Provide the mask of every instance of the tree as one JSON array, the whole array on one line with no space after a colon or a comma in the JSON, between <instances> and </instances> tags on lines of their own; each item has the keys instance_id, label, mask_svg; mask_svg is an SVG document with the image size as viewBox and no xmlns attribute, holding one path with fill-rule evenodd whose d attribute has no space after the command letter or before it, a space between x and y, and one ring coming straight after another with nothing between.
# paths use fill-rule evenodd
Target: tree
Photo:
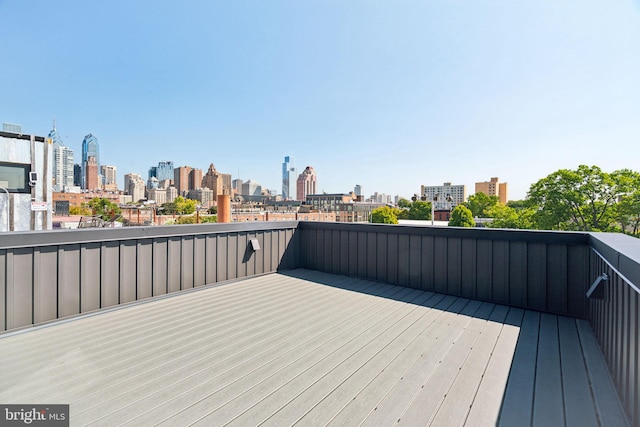
<instances>
[{"instance_id":1,"label":"tree","mask_svg":"<svg viewBox=\"0 0 640 427\"><path fill-rule=\"evenodd\" d=\"M191 214L195 212L198 203L194 200L188 199L183 198L182 196L178 196L173 202L169 202L162 205L162 210L163 214L175 214L180 215Z\"/></svg>"},{"instance_id":2,"label":"tree","mask_svg":"<svg viewBox=\"0 0 640 427\"><path fill-rule=\"evenodd\" d=\"M408 200L404 198L400 198L398 201L398 207L402 209L403 208L410 208L411 206L411 202Z\"/></svg>"},{"instance_id":3,"label":"tree","mask_svg":"<svg viewBox=\"0 0 640 427\"><path fill-rule=\"evenodd\" d=\"M614 222L616 197L625 189L621 185L620 171L609 174L602 171L599 167L580 165L577 170L561 169L534 183L530 188L527 198L528 206L537 209L534 219L537 228L550 229L591 231L612 231Z\"/></svg>"},{"instance_id":4,"label":"tree","mask_svg":"<svg viewBox=\"0 0 640 427\"><path fill-rule=\"evenodd\" d=\"M93 214L98 216L105 221L112 221L121 214L121 209L117 204L112 202L108 199L104 198L93 198L85 205L91 210Z\"/></svg>"},{"instance_id":5,"label":"tree","mask_svg":"<svg viewBox=\"0 0 640 427\"><path fill-rule=\"evenodd\" d=\"M72 215L77 215L88 216L92 215L92 212L90 208L86 206L70 206L69 209L69 214Z\"/></svg>"},{"instance_id":6,"label":"tree","mask_svg":"<svg viewBox=\"0 0 640 427\"><path fill-rule=\"evenodd\" d=\"M449 226L470 227L475 227L475 222L471 210L462 204L455 207L452 212L450 217Z\"/></svg>"},{"instance_id":7,"label":"tree","mask_svg":"<svg viewBox=\"0 0 640 427\"><path fill-rule=\"evenodd\" d=\"M532 218L535 213L533 209L524 209L517 210L510 206L498 203L496 205L488 209L487 213L488 217L494 219L486 225L489 228L501 228L524 229L528 229L535 228Z\"/></svg>"},{"instance_id":8,"label":"tree","mask_svg":"<svg viewBox=\"0 0 640 427\"><path fill-rule=\"evenodd\" d=\"M640 174L636 172L628 170L622 170L617 172L614 178L618 184L621 192L616 209L616 219L624 233L629 233L637 236L640 231Z\"/></svg>"},{"instance_id":9,"label":"tree","mask_svg":"<svg viewBox=\"0 0 640 427\"><path fill-rule=\"evenodd\" d=\"M490 196L484 193L479 192L475 194L468 197L468 201L464 204L472 213L472 217L477 217L484 218L488 217L488 211L491 207L495 206L498 202L498 196Z\"/></svg>"},{"instance_id":10,"label":"tree","mask_svg":"<svg viewBox=\"0 0 640 427\"><path fill-rule=\"evenodd\" d=\"M431 203L417 200L417 201L413 202L410 207L408 213L408 219L415 220L427 220L431 219Z\"/></svg>"},{"instance_id":11,"label":"tree","mask_svg":"<svg viewBox=\"0 0 640 427\"><path fill-rule=\"evenodd\" d=\"M176 217L174 224L182 225L185 224L196 224L196 217L194 216L181 216L177 218Z\"/></svg>"},{"instance_id":12,"label":"tree","mask_svg":"<svg viewBox=\"0 0 640 427\"><path fill-rule=\"evenodd\" d=\"M373 210L371 214L371 222L373 223L394 224L398 224L397 216L398 210L392 208L388 206L383 206Z\"/></svg>"}]
</instances>

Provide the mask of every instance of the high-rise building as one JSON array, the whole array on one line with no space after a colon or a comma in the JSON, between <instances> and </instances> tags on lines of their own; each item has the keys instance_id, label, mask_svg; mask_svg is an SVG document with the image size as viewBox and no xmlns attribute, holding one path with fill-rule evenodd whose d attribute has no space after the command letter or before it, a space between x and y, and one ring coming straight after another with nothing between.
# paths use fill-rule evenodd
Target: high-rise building
<instances>
[{"instance_id":1,"label":"high-rise building","mask_svg":"<svg viewBox=\"0 0 640 427\"><path fill-rule=\"evenodd\" d=\"M232 181L232 193L237 194L242 194L243 179L236 179Z\"/></svg>"},{"instance_id":2,"label":"high-rise building","mask_svg":"<svg viewBox=\"0 0 640 427\"><path fill-rule=\"evenodd\" d=\"M82 159L81 163L82 169L82 181L81 185L83 189L90 189L86 180L87 174L86 168L89 157L94 157L96 166L98 170L100 166L99 145L97 138L91 134L86 135L82 143Z\"/></svg>"},{"instance_id":3,"label":"high-rise building","mask_svg":"<svg viewBox=\"0 0 640 427\"><path fill-rule=\"evenodd\" d=\"M480 182L475 182L475 193L482 193L486 194L490 196L497 196L500 203L506 204L508 200L508 194L507 196L508 187L508 183L500 183L498 177L492 177L490 181Z\"/></svg>"},{"instance_id":4,"label":"high-rise building","mask_svg":"<svg viewBox=\"0 0 640 427\"><path fill-rule=\"evenodd\" d=\"M428 186L422 185L420 194L426 197L427 201L433 201L437 197L435 201L434 208L437 210L443 210L450 209L462 203L466 200L466 189L465 185L453 185L449 182L445 182L442 186Z\"/></svg>"},{"instance_id":5,"label":"high-rise building","mask_svg":"<svg viewBox=\"0 0 640 427\"><path fill-rule=\"evenodd\" d=\"M242 190L241 194L243 195L254 196L260 196L262 193L262 187L258 182L250 180L245 181L247 182L242 183Z\"/></svg>"},{"instance_id":6,"label":"high-rise building","mask_svg":"<svg viewBox=\"0 0 640 427\"><path fill-rule=\"evenodd\" d=\"M293 159L289 156L285 156L282 165L282 196L283 200L290 200L293 196L291 186L291 176L295 176L295 167L293 164Z\"/></svg>"},{"instance_id":7,"label":"high-rise building","mask_svg":"<svg viewBox=\"0 0 640 427\"><path fill-rule=\"evenodd\" d=\"M158 163L158 166L154 166L149 169L149 173L148 178L156 177L158 181L169 180L174 180L174 166L172 161L162 161Z\"/></svg>"},{"instance_id":8,"label":"high-rise building","mask_svg":"<svg viewBox=\"0 0 640 427\"><path fill-rule=\"evenodd\" d=\"M85 163L85 177L84 175L85 183L85 190L97 190L102 188L100 177L98 170L98 165L96 157L90 155Z\"/></svg>"},{"instance_id":9,"label":"high-rise building","mask_svg":"<svg viewBox=\"0 0 640 427\"><path fill-rule=\"evenodd\" d=\"M203 173L202 169L195 168L194 167L189 174L189 190L200 188L202 187L202 183Z\"/></svg>"},{"instance_id":10,"label":"high-rise building","mask_svg":"<svg viewBox=\"0 0 640 427\"><path fill-rule=\"evenodd\" d=\"M190 190L202 187L202 170L188 166L182 166L174 169L174 184L178 191L179 195L186 196Z\"/></svg>"},{"instance_id":11,"label":"high-rise building","mask_svg":"<svg viewBox=\"0 0 640 427\"><path fill-rule=\"evenodd\" d=\"M117 191L117 170L116 166L106 165L101 165L100 170L102 176L104 189L110 191Z\"/></svg>"},{"instance_id":12,"label":"high-rise building","mask_svg":"<svg viewBox=\"0 0 640 427\"><path fill-rule=\"evenodd\" d=\"M129 173L124 176L124 189L126 193L132 196L132 201L137 202L145 198L145 188L146 190L145 182L141 175L134 173Z\"/></svg>"},{"instance_id":13,"label":"high-rise building","mask_svg":"<svg viewBox=\"0 0 640 427\"><path fill-rule=\"evenodd\" d=\"M55 119L53 123L53 128L48 135L48 137L53 145L53 153L54 157L53 162L53 179L54 191L61 191L66 188L74 186L74 161L73 152L70 148L65 146L56 128Z\"/></svg>"},{"instance_id":14,"label":"high-rise building","mask_svg":"<svg viewBox=\"0 0 640 427\"><path fill-rule=\"evenodd\" d=\"M218 172L213 164L210 164L208 169L202 180L202 187L207 188L213 191L213 200L217 200L217 196L222 195L231 195L231 175Z\"/></svg>"},{"instance_id":15,"label":"high-rise building","mask_svg":"<svg viewBox=\"0 0 640 427\"><path fill-rule=\"evenodd\" d=\"M297 183L297 195L296 200L302 201L306 201L306 196L312 194L316 194L316 175L314 170L312 166L307 166L303 172L298 176Z\"/></svg>"},{"instance_id":16,"label":"high-rise building","mask_svg":"<svg viewBox=\"0 0 640 427\"><path fill-rule=\"evenodd\" d=\"M79 164L74 164L73 183L74 186L81 187L83 179L82 178L82 166Z\"/></svg>"}]
</instances>

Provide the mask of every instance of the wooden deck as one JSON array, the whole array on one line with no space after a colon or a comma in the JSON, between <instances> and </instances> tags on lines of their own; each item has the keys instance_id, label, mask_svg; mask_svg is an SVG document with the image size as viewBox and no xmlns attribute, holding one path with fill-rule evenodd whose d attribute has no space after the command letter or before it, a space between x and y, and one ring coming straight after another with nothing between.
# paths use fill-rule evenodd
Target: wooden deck
<instances>
[{"instance_id":1,"label":"wooden deck","mask_svg":"<svg viewBox=\"0 0 640 427\"><path fill-rule=\"evenodd\" d=\"M197 425L361 425L534 425L549 426L564 425L628 425L590 326L584 321L395 286L304 270L294 270L230 283L0 337L0 403L70 403L71 425L140 426L160 424L170 426Z\"/></svg>"}]
</instances>

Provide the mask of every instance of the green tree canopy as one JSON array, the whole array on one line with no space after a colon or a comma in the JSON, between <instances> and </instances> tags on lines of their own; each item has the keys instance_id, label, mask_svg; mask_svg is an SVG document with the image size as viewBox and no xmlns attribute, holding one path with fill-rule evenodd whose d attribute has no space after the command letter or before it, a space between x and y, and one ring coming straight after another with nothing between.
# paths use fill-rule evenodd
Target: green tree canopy
<instances>
[{"instance_id":1,"label":"green tree canopy","mask_svg":"<svg viewBox=\"0 0 640 427\"><path fill-rule=\"evenodd\" d=\"M408 200L404 198L400 198L398 201L398 207L401 208L410 208L411 204L412 203Z\"/></svg>"},{"instance_id":2,"label":"green tree canopy","mask_svg":"<svg viewBox=\"0 0 640 427\"><path fill-rule=\"evenodd\" d=\"M599 167L580 165L577 170L561 169L540 180L532 185L527 197L528 207L537 208L535 219L536 227L543 229L578 230L587 231L609 231L613 228L616 209L615 205L618 195L624 192L624 186L620 175L622 171L614 172L610 174L602 171Z\"/></svg>"},{"instance_id":3,"label":"green tree canopy","mask_svg":"<svg viewBox=\"0 0 640 427\"><path fill-rule=\"evenodd\" d=\"M472 217L477 217L484 218L488 217L488 211L491 207L495 206L498 202L498 196L490 196L484 193L479 193L474 194L468 197L468 201L464 204L472 213Z\"/></svg>"},{"instance_id":4,"label":"green tree canopy","mask_svg":"<svg viewBox=\"0 0 640 427\"><path fill-rule=\"evenodd\" d=\"M79 207L81 206L70 206L69 209L69 214L72 215L77 215L88 216L92 215L92 211L89 207L85 206Z\"/></svg>"},{"instance_id":5,"label":"green tree canopy","mask_svg":"<svg viewBox=\"0 0 640 427\"><path fill-rule=\"evenodd\" d=\"M85 205L90 208L93 214L98 216L102 219L106 221L112 221L116 218L121 214L121 209L117 204L112 202L108 199L104 198L93 198Z\"/></svg>"},{"instance_id":6,"label":"green tree canopy","mask_svg":"<svg viewBox=\"0 0 640 427\"><path fill-rule=\"evenodd\" d=\"M498 202L496 205L488 209L487 216L494 219L485 226L492 228L501 228L524 229L528 229L535 228L534 223L532 218L536 211L532 209L521 209L517 210L512 207Z\"/></svg>"},{"instance_id":7,"label":"green tree canopy","mask_svg":"<svg viewBox=\"0 0 640 427\"><path fill-rule=\"evenodd\" d=\"M373 210L371 214L371 222L373 223L394 224L398 224L397 216L398 210L387 206L383 206Z\"/></svg>"},{"instance_id":8,"label":"green tree canopy","mask_svg":"<svg viewBox=\"0 0 640 427\"><path fill-rule=\"evenodd\" d=\"M417 200L418 201L412 202L408 212L408 219L415 220L427 220L431 219L431 203Z\"/></svg>"},{"instance_id":9,"label":"green tree canopy","mask_svg":"<svg viewBox=\"0 0 640 427\"><path fill-rule=\"evenodd\" d=\"M467 227L474 227L475 223L474 218L470 209L465 206L461 204L455 207L452 212L449 223L450 226Z\"/></svg>"},{"instance_id":10,"label":"green tree canopy","mask_svg":"<svg viewBox=\"0 0 640 427\"><path fill-rule=\"evenodd\" d=\"M191 214L195 212L198 203L194 200L188 199L183 198L182 196L178 196L173 202L169 202L162 205L162 212L165 214L169 214L186 215Z\"/></svg>"},{"instance_id":11,"label":"green tree canopy","mask_svg":"<svg viewBox=\"0 0 640 427\"><path fill-rule=\"evenodd\" d=\"M633 235L638 236L640 232L640 173L625 169L617 172L614 178L616 180L621 192L618 199L616 214L616 219L624 233L629 233Z\"/></svg>"}]
</instances>

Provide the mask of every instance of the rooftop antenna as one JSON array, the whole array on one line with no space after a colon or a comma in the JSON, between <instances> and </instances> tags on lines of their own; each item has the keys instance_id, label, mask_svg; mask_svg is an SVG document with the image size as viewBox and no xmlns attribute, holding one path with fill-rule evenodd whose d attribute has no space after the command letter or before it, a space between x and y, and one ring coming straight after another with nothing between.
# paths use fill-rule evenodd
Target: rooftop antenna
<instances>
[{"instance_id":1,"label":"rooftop antenna","mask_svg":"<svg viewBox=\"0 0 640 427\"><path fill-rule=\"evenodd\" d=\"M53 121L53 131L56 131L56 120L54 116Z\"/></svg>"}]
</instances>

